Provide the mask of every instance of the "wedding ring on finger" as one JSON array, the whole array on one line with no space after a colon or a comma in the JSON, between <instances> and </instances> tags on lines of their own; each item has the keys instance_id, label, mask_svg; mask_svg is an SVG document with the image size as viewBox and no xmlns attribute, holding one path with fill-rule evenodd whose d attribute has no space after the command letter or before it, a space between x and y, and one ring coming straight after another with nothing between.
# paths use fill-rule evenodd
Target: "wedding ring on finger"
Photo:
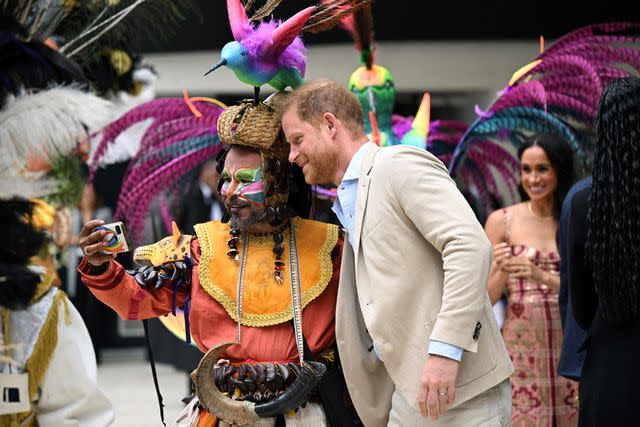
<instances>
[{"instance_id":1,"label":"wedding ring on finger","mask_svg":"<svg viewBox=\"0 0 640 427\"><path fill-rule=\"evenodd\" d=\"M439 391L438 394L440 396L446 396L448 394L446 390L444 391Z\"/></svg>"}]
</instances>

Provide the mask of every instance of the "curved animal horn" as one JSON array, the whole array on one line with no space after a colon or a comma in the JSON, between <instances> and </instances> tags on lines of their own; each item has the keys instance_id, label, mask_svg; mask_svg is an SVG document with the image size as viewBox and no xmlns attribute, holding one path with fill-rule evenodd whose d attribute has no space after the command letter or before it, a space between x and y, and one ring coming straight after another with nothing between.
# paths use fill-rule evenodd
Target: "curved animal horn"
<instances>
[{"instance_id":1,"label":"curved animal horn","mask_svg":"<svg viewBox=\"0 0 640 427\"><path fill-rule=\"evenodd\" d=\"M239 343L222 343L208 351L200 362L194 376L194 380L197 395L204 409L221 420L234 425L245 425L257 422L259 419L274 417L300 407L306 400L309 394L321 379L326 370L326 366L318 362L303 362L298 376L287 390L274 399L257 405L248 401L238 401L228 397L219 391L214 380L214 368L224 350L230 346Z\"/></svg>"},{"instance_id":2,"label":"curved animal horn","mask_svg":"<svg viewBox=\"0 0 640 427\"><path fill-rule=\"evenodd\" d=\"M326 370L326 366L318 362L303 362L298 376L294 382L281 394L277 398L255 405L255 413L261 418L268 418L283 414L300 407L306 400L309 394L321 379Z\"/></svg>"},{"instance_id":3,"label":"curved animal horn","mask_svg":"<svg viewBox=\"0 0 640 427\"><path fill-rule=\"evenodd\" d=\"M234 425L245 425L257 422L261 418L256 412L254 403L246 401L237 401L226 396L219 391L215 384L213 375L215 366L223 351L230 346L238 343L223 343L209 350L201 360L195 373L195 381L196 393L201 404L207 412L215 416L221 420Z\"/></svg>"}]
</instances>

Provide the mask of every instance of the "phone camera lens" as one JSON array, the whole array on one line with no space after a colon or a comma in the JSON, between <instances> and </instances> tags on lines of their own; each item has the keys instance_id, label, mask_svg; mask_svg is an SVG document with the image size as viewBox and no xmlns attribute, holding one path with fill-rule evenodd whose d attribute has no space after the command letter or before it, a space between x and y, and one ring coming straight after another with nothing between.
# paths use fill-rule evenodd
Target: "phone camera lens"
<instances>
[{"instance_id":1,"label":"phone camera lens","mask_svg":"<svg viewBox=\"0 0 640 427\"><path fill-rule=\"evenodd\" d=\"M120 226L118 225L116 225L115 228L117 234L122 234L122 231Z\"/></svg>"}]
</instances>

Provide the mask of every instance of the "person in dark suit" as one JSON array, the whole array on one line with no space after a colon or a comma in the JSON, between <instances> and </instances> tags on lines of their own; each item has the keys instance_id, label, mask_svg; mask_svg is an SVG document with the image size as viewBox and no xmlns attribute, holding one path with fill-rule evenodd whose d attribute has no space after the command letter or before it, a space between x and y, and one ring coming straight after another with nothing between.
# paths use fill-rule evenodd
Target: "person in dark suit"
<instances>
[{"instance_id":1,"label":"person in dark suit","mask_svg":"<svg viewBox=\"0 0 640 427\"><path fill-rule=\"evenodd\" d=\"M186 234L195 234L193 227L196 224L206 222L210 220L219 220L222 216L222 211L217 190L217 186L220 179L220 175L216 170L216 164L215 159L212 159L202 166L197 179L192 184L182 200L177 223L181 231Z\"/></svg>"},{"instance_id":2,"label":"person in dark suit","mask_svg":"<svg viewBox=\"0 0 640 427\"><path fill-rule=\"evenodd\" d=\"M560 258L560 277L559 306L563 332L562 348L558 365L558 374L572 380L579 381L585 354L579 350L587 335L586 331L578 325L574 317L572 308L570 304L568 284L569 280L567 256L567 230L569 223L571 201L577 192L591 186L592 179L590 175L575 183L570 189L562 205L560 220L557 239Z\"/></svg>"},{"instance_id":3,"label":"person in dark suit","mask_svg":"<svg viewBox=\"0 0 640 427\"><path fill-rule=\"evenodd\" d=\"M640 402L637 392L640 374L640 307L640 215L640 191L640 78L630 77L612 81L604 90L599 102L597 114L592 186L577 192L571 204L568 235L569 275L569 290L575 318L579 325L589 331L585 344L586 354L581 377L579 427L633 425Z\"/></svg>"}]
</instances>

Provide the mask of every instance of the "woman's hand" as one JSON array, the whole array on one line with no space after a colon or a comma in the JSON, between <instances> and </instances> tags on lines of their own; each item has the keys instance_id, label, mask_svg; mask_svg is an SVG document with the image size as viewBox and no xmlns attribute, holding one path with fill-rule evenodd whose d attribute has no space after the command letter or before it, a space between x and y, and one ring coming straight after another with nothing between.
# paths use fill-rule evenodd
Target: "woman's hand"
<instances>
[{"instance_id":1,"label":"woman's hand","mask_svg":"<svg viewBox=\"0 0 640 427\"><path fill-rule=\"evenodd\" d=\"M522 278L538 282L543 282L543 276L544 272L532 262L529 258L521 256L511 257L503 267L504 271L509 272L509 278Z\"/></svg>"},{"instance_id":2,"label":"woman's hand","mask_svg":"<svg viewBox=\"0 0 640 427\"><path fill-rule=\"evenodd\" d=\"M505 268L508 264L511 257L511 249L508 243L502 242L497 244L493 245L493 259L499 269L506 272L507 271Z\"/></svg>"}]
</instances>

